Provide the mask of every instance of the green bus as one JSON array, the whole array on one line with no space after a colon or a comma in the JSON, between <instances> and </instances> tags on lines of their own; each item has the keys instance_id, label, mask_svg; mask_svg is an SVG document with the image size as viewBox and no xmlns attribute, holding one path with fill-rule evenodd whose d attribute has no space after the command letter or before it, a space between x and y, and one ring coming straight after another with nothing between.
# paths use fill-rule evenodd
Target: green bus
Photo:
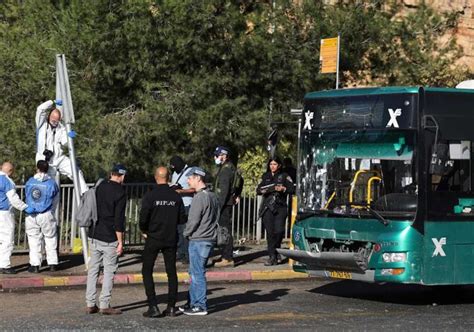
<instances>
[{"instance_id":1,"label":"green bus","mask_svg":"<svg viewBox=\"0 0 474 332\"><path fill-rule=\"evenodd\" d=\"M280 253L294 260L293 270L311 275L374 282L390 282L433 285L474 284L474 90L462 89L419 87L383 87L347 89L308 93L305 97L299 136L297 196L298 203L296 220L292 228L293 250L279 249Z\"/></svg>"}]
</instances>

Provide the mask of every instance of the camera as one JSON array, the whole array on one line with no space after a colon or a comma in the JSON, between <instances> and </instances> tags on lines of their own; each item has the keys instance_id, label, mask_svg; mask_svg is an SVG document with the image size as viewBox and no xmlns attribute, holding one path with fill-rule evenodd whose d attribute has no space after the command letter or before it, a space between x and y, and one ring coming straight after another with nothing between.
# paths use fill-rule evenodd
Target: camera
<instances>
[{"instance_id":1,"label":"camera","mask_svg":"<svg viewBox=\"0 0 474 332\"><path fill-rule=\"evenodd\" d=\"M171 187L170 188L174 190L179 190L184 188L179 184L173 184L169 186Z\"/></svg>"},{"instance_id":2,"label":"camera","mask_svg":"<svg viewBox=\"0 0 474 332\"><path fill-rule=\"evenodd\" d=\"M54 154L53 151L46 149L43 152L44 157L45 155L45 161L48 162L49 162Z\"/></svg>"}]
</instances>

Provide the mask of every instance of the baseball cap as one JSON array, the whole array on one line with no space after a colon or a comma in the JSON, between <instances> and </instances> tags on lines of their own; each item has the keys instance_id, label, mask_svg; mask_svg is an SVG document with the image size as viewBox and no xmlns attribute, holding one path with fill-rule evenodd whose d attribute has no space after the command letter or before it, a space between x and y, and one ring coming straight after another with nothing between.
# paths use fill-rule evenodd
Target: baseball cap
<instances>
[{"instance_id":1,"label":"baseball cap","mask_svg":"<svg viewBox=\"0 0 474 332\"><path fill-rule=\"evenodd\" d=\"M111 172L116 173L123 175L125 175L127 172L127 170L124 165L120 164L115 164L112 168Z\"/></svg>"},{"instance_id":2,"label":"baseball cap","mask_svg":"<svg viewBox=\"0 0 474 332\"><path fill-rule=\"evenodd\" d=\"M217 146L214 152L214 155L217 156L221 155L222 154L229 155L229 149L227 147L221 146Z\"/></svg>"},{"instance_id":3,"label":"baseball cap","mask_svg":"<svg viewBox=\"0 0 474 332\"><path fill-rule=\"evenodd\" d=\"M192 167L186 172L186 176L197 175L202 176L200 177L205 177L206 175L206 171L200 167L194 166L196 167Z\"/></svg>"}]
</instances>

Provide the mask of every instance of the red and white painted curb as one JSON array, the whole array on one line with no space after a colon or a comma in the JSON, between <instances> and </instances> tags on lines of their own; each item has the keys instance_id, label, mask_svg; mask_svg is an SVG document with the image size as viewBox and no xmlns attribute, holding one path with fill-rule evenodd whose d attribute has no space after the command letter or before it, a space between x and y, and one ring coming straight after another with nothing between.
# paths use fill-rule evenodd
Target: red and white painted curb
<instances>
[{"instance_id":1,"label":"red and white painted curb","mask_svg":"<svg viewBox=\"0 0 474 332\"><path fill-rule=\"evenodd\" d=\"M87 276L82 275L78 276L46 276L24 277L6 277L0 279L0 289L38 288L45 287L75 286L80 285L86 285ZM276 270L254 271L243 270L241 271L210 271L206 273L207 281L247 281L270 280L279 280L299 278L308 278L308 274L296 272L292 270ZM129 274L116 274L114 281L115 284L140 284L143 282L142 275L138 273L133 273ZM167 280L166 273L153 273L155 283L166 282ZM187 283L189 279L188 273L184 272L178 272L178 281ZM101 282L101 277L98 281Z\"/></svg>"}]
</instances>

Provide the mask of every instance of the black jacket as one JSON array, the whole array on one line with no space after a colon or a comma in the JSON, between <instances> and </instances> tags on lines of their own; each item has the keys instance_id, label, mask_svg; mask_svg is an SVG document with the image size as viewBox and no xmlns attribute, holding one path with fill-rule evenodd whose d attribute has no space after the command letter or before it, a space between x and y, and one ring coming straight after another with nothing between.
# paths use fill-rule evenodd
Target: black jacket
<instances>
[{"instance_id":1,"label":"black jacket","mask_svg":"<svg viewBox=\"0 0 474 332\"><path fill-rule=\"evenodd\" d=\"M117 237L115 232L125 232L125 213L127 198L125 191L122 185L114 181L109 180L101 183L96 190L96 195L98 219L95 229L95 231L92 226L89 232L89 237L109 243L117 241Z\"/></svg>"},{"instance_id":2,"label":"black jacket","mask_svg":"<svg viewBox=\"0 0 474 332\"><path fill-rule=\"evenodd\" d=\"M286 173L278 171L274 174L268 172L264 173L261 181L257 188L257 194L262 195L264 199L264 203L271 198L274 198L275 205L282 207L287 206L287 194L294 194L295 190L295 186L290 176ZM274 190L274 185L282 185L287 188L285 192L278 192Z\"/></svg>"},{"instance_id":3,"label":"black jacket","mask_svg":"<svg viewBox=\"0 0 474 332\"><path fill-rule=\"evenodd\" d=\"M166 184L159 184L153 188L153 190L145 194L142 200L139 225L141 231L161 243L163 247L173 247L177 245L177 225L182 224L186 222L186 216L183 202L181 197L172 189Z\"/></svg>"},{"instance_id":4,"label":"black jacket","mask_svg":"<svg viewBox=\"0 0 474 332\"><path fill-rule=\"evenodd\" d=\"M215 178L214 188L213 189L217 196L221 210L222 210L224 206L232 206L233 204L232 189L236 168L232 162L228 160L224 164L220 165Z\"/></svg>"}]
</instances>

